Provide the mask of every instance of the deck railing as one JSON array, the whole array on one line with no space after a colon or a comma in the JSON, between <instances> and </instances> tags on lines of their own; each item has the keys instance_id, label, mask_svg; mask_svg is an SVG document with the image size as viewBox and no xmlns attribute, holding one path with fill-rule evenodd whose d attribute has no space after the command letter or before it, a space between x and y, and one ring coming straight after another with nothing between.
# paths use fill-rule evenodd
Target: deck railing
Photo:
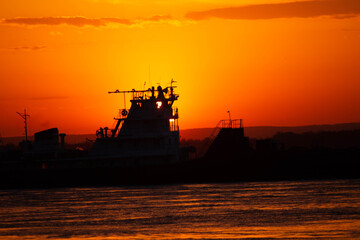
<instances>
[{"instance_id":1,"label":"deck railing","mask_svg":"<svg viewBox=\"0 0 360 240\"><path fill-rule=\"evenodd\" d=\"M242 120L243 119L225 119L227 120L222 120L218 123L217 127L222 128L241 128L243 127Z\"/></svg>"}]
</instances>

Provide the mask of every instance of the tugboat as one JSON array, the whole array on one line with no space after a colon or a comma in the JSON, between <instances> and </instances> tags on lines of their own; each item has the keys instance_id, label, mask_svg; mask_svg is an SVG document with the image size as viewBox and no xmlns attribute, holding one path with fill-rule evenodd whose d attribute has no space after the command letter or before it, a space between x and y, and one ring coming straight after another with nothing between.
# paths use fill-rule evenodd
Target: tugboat
<instances>
[{"instance_id":1,"label":"tugboat","mask_svg":"<svg viewBox=\"0 0 360 240\"><path fill-rule=\"evenodd\" d=\"M172 79L170 87L163 88L159 85L156 90L153 86L147 90L116 91L108 93L124 94L124 100L127 93L132 94L131 105L130 109L121 109L119 118L115 118L116 124L114 129L104 128L97 129L97 138L93 146L89 152L89 158L113 159L113 164L117 166L138 166L161 165L174 163L188 159L185 149L180 149L179 142L178 109L172 106L179 96L175 93Z\"/></svg>"},{"instance_id":2,"label":"tugboat","mask_svg":"<svg viewBox=\"0 0 360 240\"><path fill-rule=\"evenodd\" d=\"M171 174L178 164L189 161L189 152L194 149L188 147L180 148L178 117L178 109L172 105L180 96L174 93L173 79L169 87L152 87L146 90L116 91L108 93L124 94L124 102L126 93L132 96L130 109L125 108L119 110L119 117L115 118L115 126L112 130L106 127L97 130L97 137L89 152L69 150L64 149L66 134L60 134L57 128L50 129L36 133L32 151L25 152L22 157L6 160L0 162L0 188L7 187L50 187L111 185L115 184L160 182L164 181L164 174Z\"/></svg>"}]
</instances>

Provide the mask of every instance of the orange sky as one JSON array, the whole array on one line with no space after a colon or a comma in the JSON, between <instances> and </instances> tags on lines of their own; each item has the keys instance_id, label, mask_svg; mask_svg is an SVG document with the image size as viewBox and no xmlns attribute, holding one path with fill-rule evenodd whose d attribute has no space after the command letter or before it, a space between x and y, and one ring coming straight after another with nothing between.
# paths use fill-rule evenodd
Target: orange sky
<instances>
[{"instance_id":1,"label":"orange sky","mask_svg":"<svg viewBox=\"0 0 360 240\"><path fill-rule=\"evenodd\" d=\"M93 133L101 126L112 126L118 108L123 108L123 96L106 94L109 90L122 90L141 89L146 81L147 86L160 84L164 86L173 78L177 81L179 97L180 128L214 127L218 121L227 117L229 109L233 118L243 118L246 126L267 125L285 126L360 122L360 0L325 0L296 2L287 0L250 0L226 1L203 0L194 1L136 0L52 0L16 0L10 1L0 0L0 133L2 137L23 135L23 121L16 113L26 108L31 117L29 123L29 134L52 127L58 127L60 131L70 134ZM149 82L149 64L151 73Z\"/></svg>"}]
</instances>

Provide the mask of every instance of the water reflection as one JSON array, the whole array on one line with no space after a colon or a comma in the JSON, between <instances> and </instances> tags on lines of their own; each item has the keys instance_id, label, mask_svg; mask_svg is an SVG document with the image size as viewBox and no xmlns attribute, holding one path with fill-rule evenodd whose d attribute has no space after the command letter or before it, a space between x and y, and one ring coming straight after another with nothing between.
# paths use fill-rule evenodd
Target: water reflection
<instances>
[{"instance_id":1,"label":"water reflection","mask_svg":"<svg viewBox=\"0 0 360 240\"><path fill-rule=\"evenodd\" d=\"M260 239L272 238L277 239L300 239L329 238L350 239L360 238L360 180L338 181L279 182L269 183L210 184L143 187L83 188L21 191L17 190L0 191L0 239L115 239L249 239L253 238Z\"/></svg>"}]
</instances>

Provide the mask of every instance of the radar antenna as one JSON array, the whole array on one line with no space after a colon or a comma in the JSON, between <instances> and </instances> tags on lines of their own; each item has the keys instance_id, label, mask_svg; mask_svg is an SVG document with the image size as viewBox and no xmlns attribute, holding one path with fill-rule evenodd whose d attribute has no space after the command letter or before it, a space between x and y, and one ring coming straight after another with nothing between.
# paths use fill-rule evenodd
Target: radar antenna
<instances>
[{"instance_id":1,"label":"radar antenna","mask_svg":"<svg viewBox=\"0 0 360 240\"><path fill-rule=\"evenodd\" d=\"M173 87L173 83L176 83L175 79L174 81L172 77L171 82L171 87Z\"/></svg>"}]
</instances>

